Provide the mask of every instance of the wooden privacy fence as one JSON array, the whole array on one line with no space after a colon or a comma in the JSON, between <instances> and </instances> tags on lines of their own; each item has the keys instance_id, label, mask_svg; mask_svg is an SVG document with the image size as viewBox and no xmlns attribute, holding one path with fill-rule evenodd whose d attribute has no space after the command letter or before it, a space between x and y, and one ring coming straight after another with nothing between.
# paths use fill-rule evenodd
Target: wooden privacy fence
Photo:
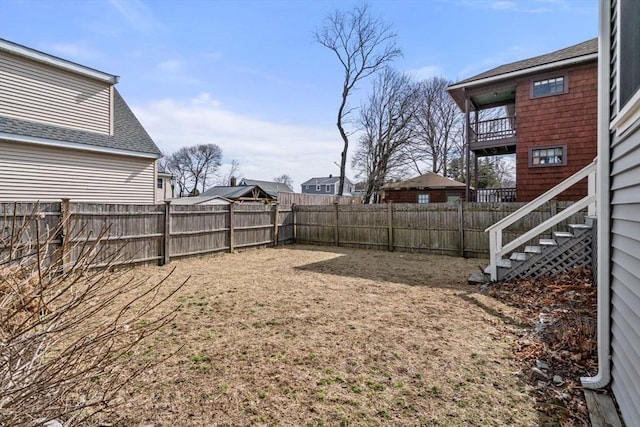
<instances>
[{"instance_id":1,"label":"wooden privacy fence","mask_svg":"<svg viewBox=\"0 0 640 427\"><path fill-rule=\"evenodd\" d=\"M62 257L65 264L75 262L87 246L99 240L101 250L92 262L95 266L107 264L112 256L116 258L116 263L167 262L171 259L250 247L272 245L288 242L357 247L386 250L412 251L456 256L488 258L489 244L486 228L518 209L524 203L473 203L465 202L434 204L325 205L307 206L233 204L229 205L139 205L74 203L64 201L60 203L0 203L0 264L7 261L6 248L12 245L18 249L11 255L14 259L32 251L37 234L43 242L47 233L56 233L52 242L56 247L45 255L51 258ZM504 241L508 242L571 204L567 202L551 201L505 230ZM557 226L560 231L569 223L583 223L585 213L579 213ZM23 233L16 233L17 228L24 221Z\"/></svg>"},{"instance_id":2,"label":"wooden privacy fence","mask_svg":"<svg viewBox=\"0 0 640 427\"><path fill-rule=\"evenodd\" d=\"M423 204L334 205L330 206L295 206L295 241L299 243L333 245L420 252L475 258L487 258L489 254L489 243L486 228L520 208L525 203L480 203L458 202L457 203ZM543 206L505 231L504 242L512 240L573 203L554 200ZM586 212L575 215L559 225L557 229L562 230L568 223L583 223ZM532 241L526 244L536 243Z\"/></svg>"},{"instance_id":3,"label":"wooden privacy fence","mask_svg":"<svg viewBox=\"0 0 640 427\"><path fill-rule=\"evenodd\" d=\"M144 205L73 203L66 200L61 203L0 203L2 238L0 242L0 262L5 261L6 248L15 244L12 239L22 223L26 224L20 236L22 248L34 248L36 231L40 230L40 243L48 231L58 230L49 256L62 256L64 265L73 264L88 246L100 240L100 251L92 261L93 267L108 264L129 264L147 262L167 263L172 258L191 256L255 246L273 245L293 241L293 214L291 206L241 204L197 206L181 205Z\"/></svg>"}]
</instances>

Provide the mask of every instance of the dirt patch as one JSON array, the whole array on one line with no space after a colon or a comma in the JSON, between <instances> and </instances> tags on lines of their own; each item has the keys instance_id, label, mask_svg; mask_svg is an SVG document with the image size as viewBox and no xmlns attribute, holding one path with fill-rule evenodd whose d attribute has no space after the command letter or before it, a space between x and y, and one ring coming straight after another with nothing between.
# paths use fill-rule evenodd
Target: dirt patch
<instances>
[{"instance_id":1,"label":"dirt patch","mask_svg":"<svg viewBox=\"0 0 640 427\"><path fill-rule=\"evenodd\" d=\"M157 279L175 267L173 282L192 276L173 301L181 303L178 319L159 333L136 355L141 363L176 353L170 359L146 372L125 390L119 406L99 416L99 421L114 426L226 426L249 425L317 426L423 425L428 426L529 426L539 424L531 387L520 376L510 350L523 327L512 309L466 284L466 279L483 261L430 255L292 245L174 262L168 266L139 268L134 273Z\"/></svg>"}]
</instances>

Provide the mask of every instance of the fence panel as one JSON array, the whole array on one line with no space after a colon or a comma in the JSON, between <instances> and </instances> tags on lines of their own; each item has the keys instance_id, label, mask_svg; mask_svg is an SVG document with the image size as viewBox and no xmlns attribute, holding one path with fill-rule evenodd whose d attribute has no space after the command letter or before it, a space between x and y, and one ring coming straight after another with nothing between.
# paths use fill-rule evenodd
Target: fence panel
<instances>
[{"instance_id":1,"label":"fence panel","mask_svg":"<svg viewBox=\"0 0 640 427\"><path fill-rule=\"evenodd\" d=\"M262 205L241 204L234 206L233 223L233 230L234 248L241 248L255 246L267 245L274 242L274 225L273 227L275 205Z\"/></svg>"},{"instance_id":2,"label":"fence panel","mask_svg":"<svg viewBox=\"0 0 640 427\"><path fill-rule=\"evenodd\" d=\"M306 206L299 206L294 206L296 218L296 242L300 243L315 244L335 244L335 222L336 213L334 205Z\"/></svg>"},{"instance_id":3,"label":"fence panel","mask_svg":"<svg viewBox=\"0 0 640 427\"><path fill-rule=\"evenodd\" d=\"M66 233L69 237L65 244L70 246L70 255L69 262L74 263L103 235L96 251L92 251L90 264L95 267L109 263L116 264L129 264L154 261L160 261L162 252L164 233L164 205L101 204L91 203L69 203L69 225Z\"/></svg>"},{"instance_id":4,"label":"fence panel","mask_svg":"<svg viewBox=\"0 0 640 427\"><path fill-rule=\"evenodd\" d=\"M36 239L37 234L41 244L49 238L52 244L45 253L41 253L45 266L58 261L60 256L59 248L61 244L61 230L59 226L61 215L61 203L50 203L24 202L16 203L3 201L0 205L0 265L16 260L20 260L28 256L33 255L38 247Z\"/></svg>"},{"instance_id":5,"label":"fence panel","mask_svg":"<svg viewBox=\"0 0 640 427\"><path fill-rule=\"evenodd\" d=\"M169 253L170 257L179 257L203 254L230 249L229 220L230 205L171 205L170 210L170 226Z\"/></svg>"},{"instance_id":6,"label":"fence panel","mask_svg":"<svg viewBox=\"0 0 640 427\"><path fill-rule=\"evenodd\" d=\"M393 224L394 248L404 251L421 252L449 255L457 255L459 251L460 240L457 209L457 203L439 203L437 204L398 204L393 206Z\"/></svg>"},{"instance_id":7,"label":"fence panel","mask_svg":"<svg viewBox=\"0 0 640 427\"><path fill-rule=\"evenodd\" d=\"M286 243L293 242L294 236L294 219L293 206L289 205L278 205L278 243Z\"/></svg>"}]
</instances>

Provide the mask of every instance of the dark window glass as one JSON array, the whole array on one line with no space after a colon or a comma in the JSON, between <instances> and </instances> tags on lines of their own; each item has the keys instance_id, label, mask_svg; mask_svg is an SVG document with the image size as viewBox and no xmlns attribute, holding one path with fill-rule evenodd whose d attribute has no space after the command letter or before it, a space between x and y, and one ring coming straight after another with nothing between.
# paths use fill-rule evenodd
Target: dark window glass
<instances>
[{"instance_id":1,"label":"dark window glass","mask_svg":"<svg viewBox=\"0 0 640 427\"><path fill-rule=\"evenodd\" d=\"M636 0L621 0L619 13L620 17L620 38L619 42L620 48L619 66L620 84L620 109L630 100L640 87L640 1Z\"/></svg>"},{"instance_id":2,"label":"dark window glass","mask_svg":"<svg viewBox=\"0 0 640 427\"><path fill-rule=\"evenodd\" d=\"M163 189L163 179L161 178L157 178L157 188L159 189Z\"/></svg>"},{"instance_id":3,"label":"dark window glass","mask_svg":"<svg viewBox=\"0 0 640 427\"><path fill-rule=\"evenodd\" d=\"M531 165L535 166L552 165L560 165L564 164L564 151L562 147L554 147L556 148L533 149L531 151Z\"/></svg>"}]
</instances>

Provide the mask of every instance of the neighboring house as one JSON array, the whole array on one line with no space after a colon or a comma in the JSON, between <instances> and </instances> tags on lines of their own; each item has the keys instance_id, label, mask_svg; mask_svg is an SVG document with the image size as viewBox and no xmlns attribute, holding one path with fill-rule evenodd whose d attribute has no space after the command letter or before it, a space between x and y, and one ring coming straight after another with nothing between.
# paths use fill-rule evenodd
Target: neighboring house
<instances>
[{"instance_id":1,"label":"neighboring house","mask_svg":"<svg viewBox=\"0 0 640 427\"><path fill-rule=\"evenodd\" d=\"M172 174L158 171L157 173L156 186L156 202L160 202L174 198L175 179Z\"/></svg>"},{"instance_id":2,"label":"neighboring house","mask_svg":"<svg viewBox=\"0 0 640 427\"><path fill-rule=\"evenodd\" d=\"M466 184L462 183L431 172L427 173L405 181L391 183L382 187L382 203L392 202L397 203L440 203L456 201L465 199Z\"/></svg>"},{"instance_id":3,"label":"neighboring house","mask_svg":"<svg viewBox=\"0 0 640 427\"><path fill-rule=\"evenodd\" d=\"M335 177L331 175L327 177L318 177L309 179L301 184L302 194L334 195L338 194L340 177ZM345 177L343 195L347 196L352 194L353 190L353 184L349 179Z\"/></svg>"},{"instance_id":4,"label":"neighboring house","mask_svg":"<svg viewBox=\"0 0 640 427\"><path fill-rule=\"evenodd\" d=\"M162 154L114 87L119 78L0 38L0 174L2 178L0 201L48 201L69 198L73 201L136 203L154 203L156 199L156 161Z\"/></svg>"},{"instance_id":5,"label":"neighboring house","mask_svg":"<svg viewBox=\"0 0 640 427\"><path fill-rule=\"evenodd\" d=\"M598 130L598 182L597 189L598 229L598 256L597 271L598 293L598 354L599 368L596 377L582 379L583 387L600 388L610 385L626 427L640 427L640 419L640 54L640 2L633 0L600 0L600 50Z\"/></svg>"},{"instance_id":6,"label":"neighboring house","mask_svg":"<svg viewBox=\"0 0 640 427\"><path fill-rule=\"evenodd\" d=\"M206 197L211 197L215 196L227 199L236 202L258 202L269 203L276 200L258 185L247 185L245 186L216 186L208 189L202 193L196 198L200 199ZM193 198L185 198L189 200Z\"/></svg>"},{"instance_id":7,"label":"neighboring house","mask_svg":"<svg viewBox=\"0 0 640 427\"><path fill-rule=\"evenodd\" d=\"M500 66L449 86L448 91L464 114L468 129L465 133L466 146L475 156L476 166L478 157L508 154L515 154L516 168L516 201L530 201L592 162L596 155L597 139L597 67L598 51L597 38L547 54ZM566 200L577 200L587 194L587 184L585 180L564 193L558 198ZM482 111L502 107L505 113L501 118L482 120ZM469 187L478 187L478 175L465 179ZM474 194L467 188L469 195Z\"/></svg>"},{"instance_id":8,"label":"neighboring house","mask_svg":"<svg viewBox=\"0 0 640 427\"><path fill-rule=\"evenodd\" d=\"M277 182L256 180L243 178L238 185L243 186L249 186L254 185L258 186L266 192L276 200L279 192L288 193L292 193L293 189L286 184Z\"/></svg>"}]
</instances>

